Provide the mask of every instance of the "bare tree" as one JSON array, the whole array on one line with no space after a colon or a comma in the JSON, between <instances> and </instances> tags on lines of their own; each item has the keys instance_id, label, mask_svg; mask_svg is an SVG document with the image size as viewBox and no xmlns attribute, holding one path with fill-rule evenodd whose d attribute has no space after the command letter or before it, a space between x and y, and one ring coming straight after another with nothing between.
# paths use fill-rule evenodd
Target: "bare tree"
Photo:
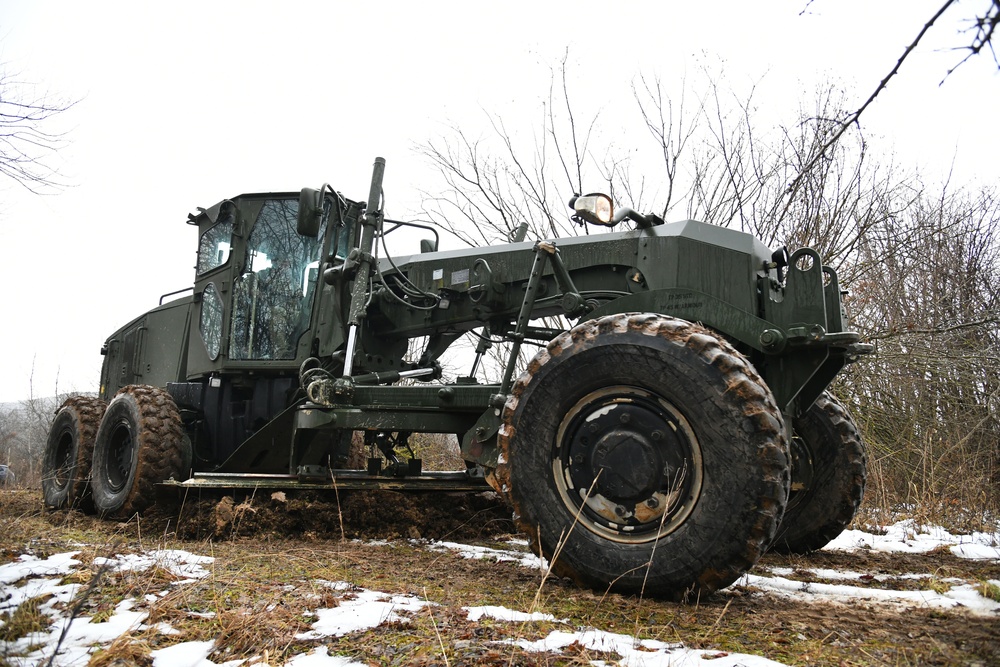
<instances>
[{"instance_id":1,"label":"bare tree","mask_svg":"<svg viewBox=\"0 0 1000 667\"><path fill-rule=\"evenodd\" d=\"M587 115L572 104L564 61L554 73L537 132L524 144L493 114L484 135L473 141L468 129L455 129L453 136L425 146L424 152L444 178L443 193L427 200L430 216L474 246L499 240L524 221L537 237L576 233L559 210L566 192L605 188L618 202L638 208L640 200L653 199L658 213L685 209L688 216L750 232L771 245L813 246L839 274L841 286L852 290L844 301L864 339L878 343L876 358L852 366L837 385L853 408L870 448L876 499L930 503L942 498L972 506L1000 508L1000 357L1000 292L1000 206L995 189L967 190L947 182L931 188L916 172L879 153L856 121L846 124L848 97L841 86L826 85L804 100L795 114L772 126L764 124L755 111L753 86L743 94L732 91L719 76L708 76L703 90L672 98L656 78L638 77L632 91L646 135L642 146L632 142L624 150L605 140L599 115Z\"/></svg>"},{"instance_id":2,"label":"bare tree","mask_svg":"<svg viewBox=\"0 0 1000 667\"><path fill-rule=\"evenodd\" d=\"M15 411L4 406L0 406L0 463L6 464L10 463L13 448L18 435Z\"/></svg>"},{"instance_id":3,"label":"bare tree","mask_svg":"<svg viewBox=\"0 0 1000 667\"><path fill-rule=\"evenodd\" d=\"M959 66L972 57L980 54L984 49L988 50L998 68L1000 68L1000 61L997 57L992 41L995 30L1000 22L1000 0L988 0L980 11L974 14L972 18L968 20L969 26L963 32L970 36L968 45L959 48L968 52L965 57L956 66L949 70L949 75Z\"/></svg>"},{"instance_id":4,"label":"bare tree","mask_svg":"<svg viewBox=\"0 0 1000 667\"><path fill-rule=\"evenodd\" d=\"M868 339L877 344L877 355L845 376L884 477L883 482L895 498L930 506L958 499L968 508L996 508L1000 458L1000 316L1000 205L995 189L970 191L944 186L936 196L926 193L891 216L891 222L866 235L857 250L866 269L857 279L848 306Z\"/></svg>"},{"instance_id":5,"label":"bare tree","mask_svg":"<svg viewBox=\"0 0 1000 667\"><path fill-rule=\"evenodd\" d=\"M943 14L954 4L957 0L945 0L944 4L937 10L921 28L911 43L907 45L895 64L878 84L870 95L857 109L838 120L829 136L789 186L789 190L793 196L801 185L801 181L811 169L814 164L825 157L826 151L837 143L848 129L859 124L862 115L886 88L891 80L898 74L904 63ZM989 51L1000 70L1000 64L992 43L993 36L1000 19L1000 0L986 0L985 4L967 20L968 26L961 33L969 36L968 43L955 48L960 51L967 51L966 56L945 73L945 79L972 57L978 55L985 49ZM813 0L809 0L807 7L812 4Z\"/></svg>"},{"instance_id":6,"label":"bare tree","mask_svg":"<svg viewBox=\"0 0 1000 667\"><path fill-rule=\"evenodd\" d=\"M0 64L0 173L36 194L58 185L58 173L45 159L65 145L66 141L65 134L51 130L52 118L71 108L75 103L52 98L45 94L34 94L32 86L9 73L4 66Z\"/></svg>"},{"instance_id":7,"label":"bare tree","mask_svg":"<svg viewBox=\"0 0 1000 667\"><path fill-rule=\"evenodd\" d=\"M527 226L528 238L558 238L579 233L569 221L567 204L570 194L584 192L587 188L604 187L613 194L628 182L626 161L614 158L607 143L598 144L599 113L583 114L573 101L567 80L566 57L553 69L549 89L539 108L539 125L528 133L522 127L513 133L498 114L486 113L487 132L475 136L458 127L453 127L450 134L417 147L442 177L444 184L435 194L424 192L423 215L469 245L483 245L507 239L523 224Z\"/></svg>"}]
</instances>

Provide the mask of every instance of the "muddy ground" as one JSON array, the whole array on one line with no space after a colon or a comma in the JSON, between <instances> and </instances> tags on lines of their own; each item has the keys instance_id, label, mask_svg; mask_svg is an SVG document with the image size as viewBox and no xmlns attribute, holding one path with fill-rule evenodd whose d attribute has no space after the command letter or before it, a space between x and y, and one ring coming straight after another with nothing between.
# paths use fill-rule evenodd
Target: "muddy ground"
<instances>
[{"instance_id":1,"label":"muddy ground","mask_svg":"<svg viewBox=\"0 0 1000 667\"><path fill-rule=\"evenodd\" d=\"M142 517L128 522L107 522L77 511L43 511L38 491L0 492L0 561L7 562L28 551L42 556L93 542L95 549L137 550L153 543L217 557L220 570L229 567L240 573L226 580L231 587L249 587L233 598L253 608L253 593L292 576L280 567L296 567L296 576L320 578L334 565L339 576L382 591L415 593L442 605L431 614L434 641L413 640L413 628L384 627L332 641L331 649L371 664L443 664L442 655L430 651L443 634L451 664L585 664L601 655L499 654L487 640L501 631L461 621L461 605L505 605L513 609L542 608L578 627L588 626L707 649L755 654L794 665L1000 665L1000 616L975 616L962 609L913 608L896 603L800 601L737 585L688 605L583 590L564 580L541 581L541 572L520 565L468 559L428 549L421 540L443 540L512 548L505 541L515 535L509 512L494 494L423 495L388 492L341 492L339 500L313 494L268 493L239 498L204 495L176 505L159 505ZM820 580L806 569L827 568L862 573L849 585L909 589L927 587L927 581L906 576L930 574L934 586L951 576L971 582L1000 579L1000 563L964 560L943 549L926 554L820 552L807 556L785 557L767 554L757 569L763 575L768 567L792 567L803 584ZM282 650L295 649L291 639Z\"/></svg>"}]
</instances>

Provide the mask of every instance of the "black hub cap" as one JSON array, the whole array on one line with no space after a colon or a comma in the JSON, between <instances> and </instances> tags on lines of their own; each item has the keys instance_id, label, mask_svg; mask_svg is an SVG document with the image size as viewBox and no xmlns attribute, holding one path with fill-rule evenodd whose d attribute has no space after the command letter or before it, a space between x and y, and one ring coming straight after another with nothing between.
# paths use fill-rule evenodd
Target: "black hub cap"
<instances>
[{"instance_id":1,"label":"black hub cap","mask_svg":"<svg viewBox=\"0 0 1000 667\"><path fill-rule=\"evenodd\" d=\"M132 431L127 420L122 419L116 423L111 434L106 469L106 478L112 491L117 492L123 489L128 481L132 467L134 452L134 444Z\"/></svg>"},{"instance_id":2,"label":"black hub cap","mask_svg":"<svg viewBox=\"0 0 1000 667\"><path fill-rule=\"evenodd\" d=\"M73 443L72 434L68 432L65 432L60 435L56 449L55 456L55 483L58 489L64 488L68 485L71 471L74 463L72 459L72 447Z\"/></svg>"},{"instance_id":3,"label":"black hub cap","mask_svg":"<svg viewBox=\"0 0 1000 667\"><path fill-rule=\"evenodd\" d=\"M553 468L556 484L565 503L588 529L607 538L623 542L646 542L672 532L690 514L701 488L702 476L700 446L686 419L667 401L645 390L627 386L615 386L587 394L568 411L559 428L553 453Z\"/></svg>"}]
</instances>

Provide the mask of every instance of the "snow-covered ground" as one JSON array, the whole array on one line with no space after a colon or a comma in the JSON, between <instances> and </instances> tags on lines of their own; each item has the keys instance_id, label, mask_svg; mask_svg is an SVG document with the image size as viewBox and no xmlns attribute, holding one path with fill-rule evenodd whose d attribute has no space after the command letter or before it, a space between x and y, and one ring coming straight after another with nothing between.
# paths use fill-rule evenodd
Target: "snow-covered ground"
<instances>
[{"instance_id":1,"label":"snow-covered ground","mask_svg":"<svg viewBox=\"0 0 1000 667\"><path fill-rule=\"evenodd\" d=\"M123 600L108 619L98 622L86 617L71 618L66 611L82 584L61 584L62 579L84 565L78 550L41 559L27 554L0 567L0 613L13 612L27 600L48 596L39 610L54 620L49 629L11 642L0 642L0 652L10 665L32 667L48 664L58 646L52 665L86 665L96 648L105 647L121 635L146 629L147 613L135 610L136 600ZM806 602L841 602L862 599L873 603L945 608L963 608L972 614L1000 615L1000 603L981 596L972 583L949 578L944 594L930 590L906 591L883 589L870 585L881 575L818 569L808 572L825 583L813 583L790 579L790 568L756 568L762 573L745 575L738 583L764 594L793 597ZM592 650L614 652L622 657L617 664L634 667L711 665L715 667L753 667L781 664L761 657L690 649L683 646L606 632L598 628L566 626L537 641L508 640L522 650L558 652L574 643ZM955 536L940 528L922 528L912 521L901 521L876 534L848 530L825 548L829 550L865 550L918 553L945 547L960 558L1000 560L1000 532ZM398 613L414 612L434 603L417 596L393 594L359 588L348 582L315 581L315 586L352 592L334 608L316 610L312 627L297 638L322 642L324 637L343 636L403 618ZM94 559L91 567L123 571L145 571L157 566L183 579L172 584L180 587L209 575L213 558L178 550L160 550ZM155 667L211 667L217 664L207 659L215 648L213 641L183 642L152 652ZM523 543L513 543L510 549L496 549L445 542L428 543L427 549L455 552L469 558L513 561L530 568L546 568L546 562L523 551ZM561 623L550 615L495 606L466 607L470 622L486 618L515 623L542 621ZM362 664L331 654L322 643L310 652L294 656L285 664L291 667L345 667ZM153 626L164 635L177 633L166 623ZM226 665L255 664L252 660L221 663ZM866 586L853 586L851 582L866 581Z\"/></svg>"}]
</instances>

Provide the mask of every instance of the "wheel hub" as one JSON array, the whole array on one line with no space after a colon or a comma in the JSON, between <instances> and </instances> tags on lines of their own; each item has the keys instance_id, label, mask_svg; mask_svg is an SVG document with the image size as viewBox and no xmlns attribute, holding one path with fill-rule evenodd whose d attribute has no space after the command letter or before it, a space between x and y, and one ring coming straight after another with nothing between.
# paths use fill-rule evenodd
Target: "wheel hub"
<instances>
[{"instance_id":1,"label":"wheel hub","mask_svg":"<svg viewBox=\"0 0 1000 667\"><path fill-rule=\"evenodd\" d=\"M122 418L114 426L111 435L106 468L105 472L106 478L112 491L117 492L123 489L128 481L131 472L134 454L133 434L129 422Z\"/></svg>"},{"instance_id":2,"label":"wheel hub","mask_svg":"<svg viewBox=\"0 0 1000 667\"><path fill-rule=\"evenodd\" d=\"M72 450L73 442L72 435L68 432L64 432L59 438L55 455L55 484L59 489L63 489L68 485L70 476L74 462L72 458L73 448Z\"/></svg>"},{"instance_id":3,"label":"wheel hub","mask_svg":"<svg viewBox=\"0 0 1000 667\"><path fill-rule=\"evenodd\" d=\"M643 433L642 426L656 417L632 404L621 404L613 410L599 416L579 429L570 446L573 460L571 471L574 477L596 479L596 491L607 497L627 501L646 498L658 488L663 467L662 457L647 433ZM599 435L593 446L591 433Z\"/></svg>"},{"instance_id":4,"label":"wheel hub","mask_svg":"<svg viewBox=\"0 0 1000 667\"><path fill-rule=\"evenodd\" d=\"M693 507L701 487L701 454L697 439L684 417L666 400L643 389L627 386L615 386L593 392L585 396L568 411L560 424L553 453L553 471L556 485L564 502L588 529L610 539L627 542L644 542L666 535L682 523Z\"/></svg>"},{"instance_id":5,"label":"wheel hub","mask_svg":"<svg viewBox=\"0 0 1000 667\"><path fill-rule=\"evenodd\" d=\"M791 480L789 498L786 508L786 512L800 503L814 485L814 466L812 454L805 441L799 435L793 435L790 444L791 466Z\"/></svg>"}]
</instances>

